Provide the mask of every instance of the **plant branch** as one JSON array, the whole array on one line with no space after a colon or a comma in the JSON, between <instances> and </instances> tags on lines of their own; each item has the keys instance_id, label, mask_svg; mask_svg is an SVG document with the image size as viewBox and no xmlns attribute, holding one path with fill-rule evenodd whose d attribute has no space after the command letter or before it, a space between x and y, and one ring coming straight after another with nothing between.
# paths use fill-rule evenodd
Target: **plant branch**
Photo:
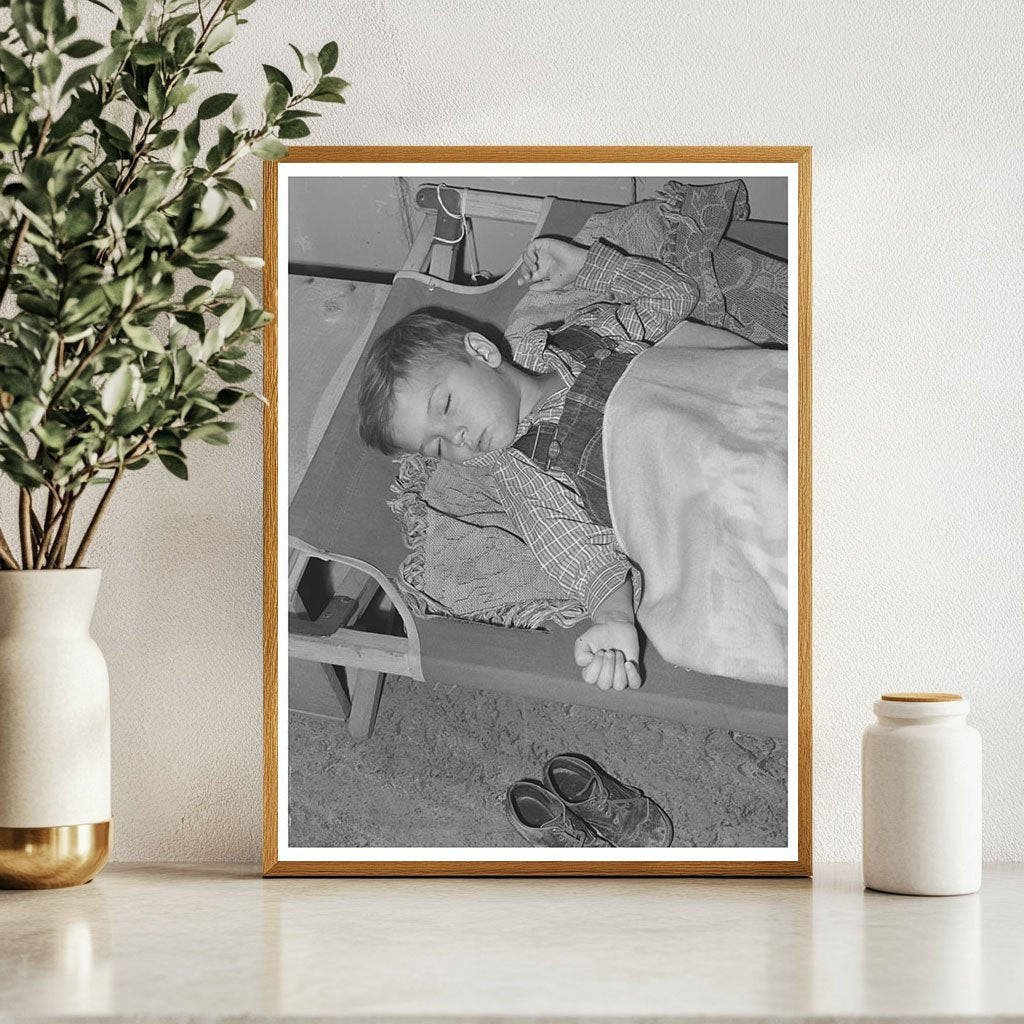
<instances>
[{"instance_id":1,"label":"plant branch","mask_svg":"<svg viewBox=\"0 0 1024 1024\"><path fill-rule=\"evenodd\" d=\"M31 540L31 494L28 488L21 487L20 492L20 503L19 512L20 534L22 553L22 565L23 569L29 570L34 568L33 550Z\"/></svg>"},{"instance_id":2,"label":"plant branch","mask_svg":"<svg viewBox=\"0 0 1024 1024\"><path fill-rule=\"evenodd\" d=\"M60 568L67 545L75 505L81 491L77 491L64 505L60 518L60 528L50 553L45 564L45 568Z\"/></svg>"},{"instance_id":3,"label":"plant branch","mask_svg":"<svg viewBox=\"0 0 1024 1024\"><path fill-rule=\"evenodd\" d=\"M137 295L125 310L111 320L96 342L79 360L72 371L62 381L48 401L46 411L47 416L74 381L78 379L94 356L107 344L114 332L123 320L138 307L140 299Z\"/></svg>"},{"instance_id":4,"label":"plant branch","mask_svg":"<svg viewBox=\"0 0 1024 1024\"><path fill-rule=\"evenodd\" d=\"M17 255L27 232L28 218L23 215L19 222L4 266L3 275L0 279L0 303L2 303L7 291ZM40 129L40 135L33 153L33 158L41 155L47 142L52 121L52 114L48 111Z\"/></svg>"},{"instance_id":5,"label":"plant branch","mask_svg":"<svg viewBox=\"0 0 1024 1024\"><path fill-rule=\"evenodd\" d=\"M39 543L43 535L43 527L34 509L30 509L31 530L33 539L36 544Z\"/></svg>"},{"instance_id":6,"label":"plant branch","mask_svg":"<svg viewBox=\"0 0 1024 1024\"><path fill-rule=\"evenodd\" d=\"M81 541L71 564L71 568L77 568L81 566L85 554L93 539L100 522L107 508L115 490L124 472L124 466L120 465L109 482Z\"/></svg>"},{"instance_id":7,"label":"plant branch","mask_svg":"<svg viewBox=\"0 0 1024 1024\"><path fill-rule=\"evenodd\" d=\"M36 561L37 565L45 565L61 522L61 513L64 507L64 502L58 499L55 488L48 496L47 511L44 523L44 532L38 547Z\"/></svg>"},{"instance_id":8,"label":"plant branch","mask_svg":"<svg viewBox=\"0 0 1024 1024\"><path fill-rule=\"evenodd\" d=\"M0 560L7 568L16 570L20 568L3 534L2 530L0 530Z\"/></svg>"}]
</instances>

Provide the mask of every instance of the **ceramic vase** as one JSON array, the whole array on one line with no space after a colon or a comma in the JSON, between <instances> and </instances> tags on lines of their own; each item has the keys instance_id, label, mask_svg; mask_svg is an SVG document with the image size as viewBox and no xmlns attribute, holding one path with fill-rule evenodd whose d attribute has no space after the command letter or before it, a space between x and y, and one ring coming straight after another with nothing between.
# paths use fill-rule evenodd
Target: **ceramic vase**
<instances>
[{"instance_id":1,"label":"ceramic vase","mask_svg":"<svg viewBox=\"0 0 1024 1024\"><path fill-rule=\"evenodd\" d=\"M108 677L104 658L89 632L102 572L96 568L29 571L0 571L0 888L53 888L81 884L96 876L108 859L110 840L110 726Z\"/></svg>"}]
</instances>

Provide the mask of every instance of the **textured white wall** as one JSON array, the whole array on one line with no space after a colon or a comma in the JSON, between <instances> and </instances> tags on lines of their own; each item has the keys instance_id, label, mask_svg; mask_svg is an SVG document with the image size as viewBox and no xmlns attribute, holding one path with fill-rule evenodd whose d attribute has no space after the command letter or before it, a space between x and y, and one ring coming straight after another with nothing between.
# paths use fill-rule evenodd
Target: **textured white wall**
<instances>
[{"instance_id":1,"label":"textured white wall","mask_svg":"<svg viewBox=\"0 0 1024 1024\"><path fill-rule=\"evenodd\" d=\"M333 37L343 47L339 73L354 83L347 106L330 108L308 141L321 144L811 144L814 148L814 558L815 850L819 860L859 857L859 737L876 693L886 689L955 689L968 695L985 742L987 857L1024 860L1024 640L1022 636L1022 347L1022 24L1020 3L864 3L568 0L558 3L260 1L246 12L251 22L223 55L227 87L258 103L264 61L289 67L288 40L308 50ZM95 634L108 656L113 680L116 855L119 859L258 859L260 827L261 432L255 406L231 448L197 451L187 486L154 470L130 481L94 557L107 571ZM261 226L255 216L238 220L237 250L258 251Z\"/></svg>"}]
</instances>

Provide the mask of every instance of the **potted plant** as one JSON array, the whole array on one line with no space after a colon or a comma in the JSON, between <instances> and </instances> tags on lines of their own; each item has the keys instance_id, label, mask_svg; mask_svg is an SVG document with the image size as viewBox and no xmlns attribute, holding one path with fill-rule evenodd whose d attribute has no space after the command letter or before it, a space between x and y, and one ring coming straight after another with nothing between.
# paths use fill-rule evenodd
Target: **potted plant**
<instances>
[{"instance_id":1,"label":"potted plant","mask_svg":"<svg viewBox=\"0 0 1024 1024\"><path fill-rule=\"evenodd\" d=\"M282 141L307 136L311 104L343 102L344 81L331 75L339 55L335 42L299 58L294 82L280 70L264 64L268 86L259 117L250 124L235 94L200 89L200 76L220 72L214 56L234 38L251 0L121 0L114 9L96 0L114 21L107 44L85 37L61 0L0 0L0 484L10 486L12 516L0 524L0 886L45 887L81 883L99 871L108 856L110 811L108 686L104 660L88 633L101 570L86 567L89 548L124 478L152 463L186 480L189 443L228 444L234 405L251 396L244 357L270 316L247 289L235 287L232 266L262 266L258 257L221 254L236 207L255 208L255 199L232 173L243 158L277 159L288 151Z\"/></svg>"}]
</instances>

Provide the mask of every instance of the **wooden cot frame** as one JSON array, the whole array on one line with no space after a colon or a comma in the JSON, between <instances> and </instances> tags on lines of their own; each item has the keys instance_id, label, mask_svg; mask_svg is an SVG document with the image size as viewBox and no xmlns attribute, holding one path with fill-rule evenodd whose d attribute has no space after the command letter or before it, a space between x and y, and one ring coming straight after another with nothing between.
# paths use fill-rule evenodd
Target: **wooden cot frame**
<instances>
[{"instance_id":1,"label":"wooden cot frame","mask_svg":"<svg viewBox=\"0 0 1024 1024\"><path fill-rule=\"evenodd\" d=\"M795 862L652 862L476 861L299 862L278 860L278 644L277 341L276 316L264 334L264 388L267 400L264 416L264 817L263 868L265 876L378 875L564 875L810 876L811 872L811 627L810 290L810 147L640 148L498 147L292 147L285 163L531 162L718 163L735 162L794 163L799 166L798 274L799 332L798 574L800 625L797 696L799 762L797 794L798 850ZM360 559L319 550L297 537L288 538L288 655L321 665L355 741L371 736L387 673L424 681L417 622L391 581L376 567ZM441 212L437 219L424 219L400 273L420 277L424 281L453 281L457 246L436 244ZM464 217L540 224L550 200L461 189ZM278 280L278 164L267 162L264 173L264 306L276 315ZM343 567L343 575L326 605L312 616L300 594L299 582L313 558ZM352 628L366 610L383 596L401 619L406 637ZM347 692L336 682L336 667L345 667ZM416 197L422 209L431 206L423 194Z\"/></svg>"}]
</instances>

